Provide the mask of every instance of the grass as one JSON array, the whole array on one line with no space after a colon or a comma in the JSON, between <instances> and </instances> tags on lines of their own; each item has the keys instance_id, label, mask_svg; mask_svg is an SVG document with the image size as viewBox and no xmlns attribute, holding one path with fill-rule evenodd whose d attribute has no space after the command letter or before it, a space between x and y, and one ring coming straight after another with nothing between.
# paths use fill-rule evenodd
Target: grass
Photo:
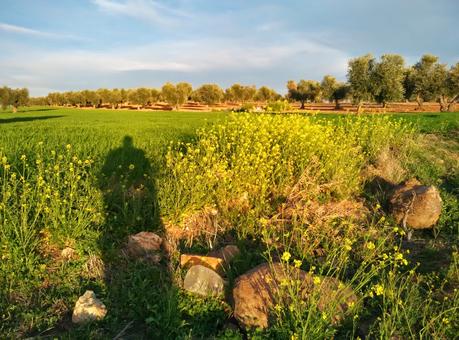
<instances>
[{"instance_id":1,"label":"grass","mask_svg":"<svg viewBox=\"0 0 459 340\"><path fill-rule=\"evenodd\" d=\"M317 337L450 338L457 334L459 299L459 257L456 249L459 231L457 114L403 114L353 117L325 114L312 117L215 113L160 112L31 108L16 113L0 113L0 258L0 335L5 338L44 336L68 338L109 338L121 334L134 338L219 338L223 339L262 338L306 338L313 333ZM178 266L178 253L173 252L156 266L125 258L120 251L127 235L144 230L165 234L170 226L189 231L178 244L178 251L204 254L212 247L230 242L239 245L241 252L226 275L231 284L235 278L256 265L266 261L281 261L287 270L290 263L317 277L332 276L352 288L360 299L340 324L332 323L333 303L326 309L321 308L315 295L307 301L299 300L294 282L282 282L283 291L273 311L274 320L270 330L244 331L234 327L230 303L216 299L195 297L179 289L183 274ZM391 177L400 168L398 180L413 177L439 187L445 205L437 230L416 233L414 242L405 243L402 232L384 210L386 192L372 185L369 170ZM70 324L70 314L76 299L87 289L93 289L110 310L103 321L79 327ZM64 261L59 253L66 247L76 249L73 261ZM388 175L381 172L381 155L395 164ZM214 208L218 213L218 220L209 217ZM368 211L364 218L357 215L361 208ZM443 260L431 259L440 253Z\"/></svg>"}]
</instances>

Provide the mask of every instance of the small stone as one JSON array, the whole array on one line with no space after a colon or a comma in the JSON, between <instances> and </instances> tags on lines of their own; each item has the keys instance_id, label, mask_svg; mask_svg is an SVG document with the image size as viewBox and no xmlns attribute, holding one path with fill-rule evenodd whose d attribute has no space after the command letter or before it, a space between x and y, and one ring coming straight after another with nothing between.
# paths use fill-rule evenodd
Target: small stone
<instances>
[{"instance_id":1,"label":"small stone","mask_svg":"<svg viewBox=\"0 0 459 340\"><path fill-rule=\"evenodd\" d=\"M237 256L241 253L240 252L238 247L234 245L228 245L224 247L217 250L212 251L207 255L209 256L222 259L223 260L225 265L229 265L229 264L233 259L233 258Z\"/></svg>"},{"instance_id":2,"label":"small stone","mask_svg":"<svg viewBox=\"0 0 459 340\"><path fill-rule=\"evenodd\" d=\"M72 322L76 324L82 324L87 323L93 321L102 320L105 316L107 312L106 306L98 299L93 291L87 290L78 300L75 305L72 316Z\"/></svg>"},{"instance_id":3,"label":"small stone","mask_svg":"<svg viewBox=\"0 0 459 340\"><path fill-rule=\"evenodd\" d=\"M73 248L67 247L61 251L61 258L67 261L68 261L74 258L75 256L75 250Z\"/></svg>"},{"instance_id":4,"label":"small stone","mask_svg":"<svg viewBox=\"0 0 459 340\"><path fill-rule=\"evenodd\" d=\"M140 232L134 235L129 235L127 245L127 250L128 254L134 257L140 257L151 254L155 252L160 250L162 242L162 238L156 234L151 232Z\"/></svg>"},{"instance_id":5,"label":"small stone","mask_svg":"<svg viewBox=\"0 0 459 340\"><path fill-rule=\"evenodd\" d=\"M442 207L442 201L437 188L433 186L427 186L423 185L415 179L411 179L396 187L393 194L390 199L390 210L396 221L403 226L411 227L413 229L425 229L433 227L437 222L440 216Z\"/></svg>"},{"instance_id":6,"label":"small stone","mask_svg":"<svg viewBox=\"0 0 459 340\"><path fill-rule=\"evenodd\" d=\"M182 254L180 257L180 264L182 268L189 266L200 265L208 268L221 274L223 273L223 265L224 261L220 258L207 256L192 255L186 254Z\"/></svg>"},{"instance_id":7,"label":"small stone","mask_svg":"<svg viewBox=\"0 0 459 340\"><path fill-rule=\"evenodd\" d=\"M184 289L188 291L199 295L206 296L223 296L226 283L221 276L214 271L204 266L200 265L195 265L190 268L187 273L184 280Z\"/></svg>"}]
</instances>

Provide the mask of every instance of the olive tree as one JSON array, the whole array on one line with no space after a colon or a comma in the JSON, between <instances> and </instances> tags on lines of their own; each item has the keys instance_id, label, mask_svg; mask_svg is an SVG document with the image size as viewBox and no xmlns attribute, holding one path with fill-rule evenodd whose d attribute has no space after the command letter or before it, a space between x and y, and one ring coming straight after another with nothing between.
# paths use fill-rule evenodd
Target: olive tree
<instances>
[{"instance_id":1,"label":"olive tree","mask_svg":"<svg viewBox=\"0 0 459 340\"><path fill-rule=\"evenodd\" d=\"M2 107L4 110L8 107L10 99L10 90L8 87L4 86L5 87L0 88L0 103Z\"/></svg>"},{"instance_id":2,"label":"olive tree","mask_svg":"<svg viewBox=\"0 0 459 340\"><path fill-rule=\"evenodd\" d=\"M153 88L151 89L150 90L150 94L151 102L154 103L158 102L160 99L161 95L161 91L157 89Z\"/></svg>"},{"instance_id":3,"label":"olive tree","mask_svg":"<svg viewBox=\"0 0 459 340\"><path fill-rule=\"evenodd\" d=\"M244 91L244 86L236 83L237 84L233 84L230 88L226 89L225 94L225 99L229 101L237 102L241 102L243 101Z\"/></svg>"},{"instance_id":4,"label":"olive tree","mask_svg":"<svg viewBox=\"0 0 459 340\"><path fill-rule=\"evenodd\" d=\"M185 104L188 100L193 90L191 84L185 82L181 82L176 85L176 101L175 105L177 106Z\"/></svg>"},{"instance_id":5,"label":"olive tree","mask_svg":"<svg viewBox=\"0 0 459 340\"><path fill-rule=\"evenodd\" d=\"M344 83L338 83L338 85L333 94L333 99L335 102L335 107L336 109L340 109L341 108L340 103L340 101L346 99L348 96L350 92L350 87L348 84Z\"/></svg>"},{"instance_id":6,"label":"olive tree","mask_svg":"<svg viewBox=\"0 0 459 340\"><path fill-rule=\"evenodd\" d=\"M169 104L175 106L177 105L177 89L175 85L169 82L167 82L162 86L161 91L161 98Z\"/></svg>"},{"instance_id":7,"label":"olive tree","mask_svg":"<svg viewBox=\"0 0 459 340\"><path fill-rule=\"evenodd\" d=\"M288 97L292 99L301 103L300 109L304 109L304 105L307 100L312 102L316 101L320 98L321 92L321 88L320 84L316 81L312 80L300 80L297 85L293 80L287 82Z\"/></svg>"},{"instance_id":8,"label":"olive tree","mask_svg":"<svg viewBox=\"0 0 459 340\"><path fill-rule=\"evenodd\" d=\"M409 96L408 99L414 99L417 101L419 108L422 108L423 102L428 101L437 100L441 94L447 77L446 65L438 63L438 57L426 54L412 68L407 74L405 81L405 90Z\"/></svg>"},{"instance_id":9,"label":"olive tree","mask_svg":"<svg viewBox=\"0 0 459 340\"><path fill-rule=\"evenodd\" d=\"M242 102L244 103L253 100L257 90L255 86L243 86L242 97Z\"/></svg>"},{"instance_id":10,"label":"olive tree","mask_svg":"<svg viewBox=\"0 0 459 340\"><path fill-rule=\"evenodd\" d=\"M257 91L254 97L255 100L265 102L272 101L278 99L280 96L276 91L266 86L261 86Z\"/></svg>"},{"instance_id":11,"label":"olive tree","mask_svg":"<svg viewBox=\"0 0 459 340\"><path fill-rule=\"evenodd\" d=\"M224 96L224 92L218 85L214 84L205 84L196 89L192 94L192 98L197 101L209 105L213 105L221 102Z\"/></svg>"},{"instance_id":12,"label":"olive tree","mask_svg":"<svg viewBox=\"0 0 459 340\"><path fill-rule=\"evenodd\" d=\"M138 108L147 106L151 101L151 92L149 89L145 88L138 88L130 91L128 98L129 98L129 102L133 104L138 105Z\"/></svg>"},{"instance_id":13,"label":"olive tree","mask_svg":"<svg viewBox=\"0 0 459 340\"><path fill-rule=\"evenodd\" d=\"M13 113L14 111L16 113L19 107L27 105L29 102L29 90L25 88L19 89L12 89L8 87L4 87L2 93L3 91L2 98L2 105L5 109L5 106L11 105L13 109Z\"/></svg>"},{"instance_id":14,"label":"olive tree","mask_svg":"<svg viewBox=\"0 0 459 340\"><path fill-rule=\"evenodd\" d=\"M346 98L349 92L349 87L347 84L337 81L336 78L330 75L325 75L321 83L322 97L327 99L330 102L335 102L335 108L338 109L340 108L340 101Z\"/></svg>"},{"instance_id":15,"label":"olive tree","mask_svg":"<svg viewBox=\"0 0 459 340\"><path fill-rule=\"evenodd\" d=\"M377 102L383 104L383 107L386 107L387 103L393 101L398 101L403 99L404 91L404 87L403 85L405 73L404 60L402 56L394 54L387 54L382 56L380 62L375 64L371 74L371 83L372 93Z\"/></svg>"},{"instance_id":16,"label":"olive tree","mask_svg":"<svg viewBox=\"0 0 459 340\"><path fill-rule=\"evenodd\" d=\"M334 77L330 75L325 75L322 80L321 83L322 97L326 99L330 102L331 102L335 99L333 99L333 95L336 90L338 86L338 82L335 77Z\"/></svg>"},{"instance_id":17,"label":"olive tree","mask_svg":"<svg viewBox=\"0 0 459 340\"><path fill-rule=\"evenodd\" d=\"M459 98L459 62L452 66L445 77L443 86L440 95L439 100L441 107L441 111L453 111L455 103Z\"/></svg>"},{"instance_id":18,"label":"olive tree","mask_svg":"<svg viewBox=\"0 0 459 340\"><path fill-rule=\"evenodd\" d=\"M367 54L350 60L348 64L348 72L347 76L350 87L350 94L354 102L354 103L358 105L358 112L360 112L363 102L366 101L372 100L372 87L371 78L374 67L375 61L371 54Z\"/></svg>"}]
</instances>

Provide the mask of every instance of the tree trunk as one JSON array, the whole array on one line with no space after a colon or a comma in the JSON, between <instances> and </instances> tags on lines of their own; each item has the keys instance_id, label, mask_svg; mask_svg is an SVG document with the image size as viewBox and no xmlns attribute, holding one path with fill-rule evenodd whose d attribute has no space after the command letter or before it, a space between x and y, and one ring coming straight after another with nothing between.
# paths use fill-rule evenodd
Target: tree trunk
<instances>
[{"instance_id":1,"label":"tree trunk","mask_svg":"<svg viewBox=\"0 0 459 340\"><path fill-rule=\"evenodd\" d=\"M359 102L357 106L357 112L355 113L360 114L362 112L362 108L363 104L362 102Z\"/></svg>"},{"instance_id":2,"label":"tree trunk","mask_svg":"<svg viewBox=\"0 0 459 340\"><path fill-rule=\"evenodd\" d=\"M418 105L418 109L421 110L423 106L423 101L421 97L419 96L421 95L417 95L416 97L416 101Z\"/></svg>"},{"instance_id":3,"label":"tree trunk","mask_svg":"<svg viewBox=\"0 0 459 340\"><path fill-rule=\"evenodd\" d=\"M448 103L447 99L445 99L442 95L439 99L440 109L441 112L446 112L448 108Z\"/></svg>"},{"instance_id":4,"label":"tree trunk","mask_svg":"<svg viewBox=\"0 0 459 340\"><path fill-rule=\"evenodd\" d=\"M455 108L456 102L457 98L458 100L459 95L455 95L448 104L447 107L447 111L449 112L453 112Z\"/></svg>"},{"instance_id":5,"label":"tree trunk","mask_svg":"<svg viewBox=\"0 0 459 340\"><path fill-rule=\"evenodd\" d=\"M301 101L301 105L300 109L303 109L301 110L305 109L305 101Z\"/></svg>"},{"instance_id":6,"label":"tree trunk","mask_svg":"<svg viewBox=\"0 0 459 340\"><path fill-rule=\"evenodd\" d=\"M335 108L336 110L340 110L341 108L340 103L338 99L335 99Z\"/></svg>"},{"instance_id":7,"label":"tree trunk","mask_svg":"<svg viewBox=\"0 0 459 340\"><path fill-rule=\"evenodd\" d=\"M13 111L13 113L17 113L17 107L13 105L12 109Z\"/></svg>"}]
</instances>

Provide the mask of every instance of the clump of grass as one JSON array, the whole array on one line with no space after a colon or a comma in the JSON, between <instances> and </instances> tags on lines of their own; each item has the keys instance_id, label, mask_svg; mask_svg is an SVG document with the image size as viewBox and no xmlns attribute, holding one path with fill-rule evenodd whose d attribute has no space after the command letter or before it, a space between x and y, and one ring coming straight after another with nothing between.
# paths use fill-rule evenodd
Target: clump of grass
<instances>
[{"instance_id":1,"label":"clump of grass","mask_svg":"<svg viewBox=\"0 0 459 340\"><path fill-rule=\"evenodd\" d=\"M93 241L84 243L85 251L95 247L97 236L97 226L101 224L103 217L97 198L98 192L90 175L90 170L94 161L90 159L80 159L73 153L69 144L59 152L53 151L49 154L44 154L40 142L37 153L28 158L25 154L10 162L5 154L0 154L0 226L1 262L0 267L2 274L0 280L2 305L15 305L14 301L25 299L33 300L36 293L34 287L47 277L49 268L54 266L60 255L60 250L67 245L75 246L76 241L84 239Z\"/></svg>"}]
</instances>

